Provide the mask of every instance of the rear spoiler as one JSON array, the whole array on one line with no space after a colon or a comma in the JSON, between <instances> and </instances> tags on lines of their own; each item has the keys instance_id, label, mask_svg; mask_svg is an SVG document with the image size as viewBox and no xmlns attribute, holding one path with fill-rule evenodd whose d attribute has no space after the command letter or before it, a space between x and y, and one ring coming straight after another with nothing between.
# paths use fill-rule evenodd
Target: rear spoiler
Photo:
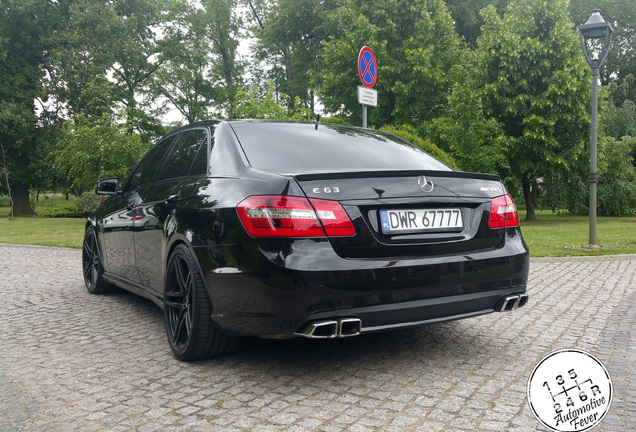
<instances>
[{"instance_id":1,"label":"rear spoiler","mask_svg":"<svg viewBox=\"0 0 636 432\"><path fill-rule=\"evenodd\" d=\"M368 178L395 177L420 176L423 175L430 177L442 177L459 178L474 179L494 181L500 181L500 177L496 175L490 174L475 173L456 171L442 171L420 170L387 170L385 171L370 171L348 172L326 172L306 174L287 174L300 181L311 181L318 180L341 179Z\"/></svg>"}]
</instances>

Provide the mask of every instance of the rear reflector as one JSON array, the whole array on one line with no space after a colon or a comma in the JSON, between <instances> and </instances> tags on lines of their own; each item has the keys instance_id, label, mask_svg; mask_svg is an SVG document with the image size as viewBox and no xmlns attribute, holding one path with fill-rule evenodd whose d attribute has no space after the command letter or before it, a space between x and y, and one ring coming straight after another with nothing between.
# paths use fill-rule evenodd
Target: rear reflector
<instances>
[{"instance_id":1,"label":"rear reflector","mask_svg":"<svg viewBox=\"0 0 636 432\"><path fill-rule=\"evenodd\" d=\"M489 227L493 229L511 227L515 227L520 225L520 219L514 202L510 194L491 199L491 207L489 221Z\"/></svg>"},{"instance_id":2,"label":"rear reflector","mask_svg":"<svg viewBox=\"0 0 636 432\"><path fill-rule=\"evenodd\" d=\"M253 237L311 237L340 236L350 236L355 234L355 230L348 216L338 201L320 200L289 196L253 196L245 199L237 207L237 212L242 223L248 234Z\"/></svg>"}]
</instances>

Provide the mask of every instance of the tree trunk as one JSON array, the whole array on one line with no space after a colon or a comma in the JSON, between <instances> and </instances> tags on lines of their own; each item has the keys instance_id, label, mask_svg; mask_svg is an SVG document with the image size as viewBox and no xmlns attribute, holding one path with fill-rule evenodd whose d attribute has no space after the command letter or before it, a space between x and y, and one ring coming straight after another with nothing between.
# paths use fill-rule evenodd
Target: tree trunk
<instances>
[{"instance_id":1,"label":"tree trunk","mask_svg":"<svg viewBox=\"0 0 636 432\"><path fill-rule=\"evenodd\" d=\"M11 197L13 201L13 213L14 217L24 216L29 215L33 215L34 211L31 207L29 200L29 189L28 185L22 183L14 182L11 188Z\"/></svg>"},{"instance_id":2,"label":"tree trunk","mask_svg":"<svg viewBox=\"0 0 636 432\"><path fill-rule=\"evenodd\" d=\"M313 117L315 118L315 106L314 95L314 91L312 90L310 90L310 109Z\"/></svg>"},{"instance_id":3,"label":"tree trunk","mask_svg":"<svg viewBox=\"0 0 636 432\"><path fill-rule=\"evenodd\" d=\"M283 51L285 62L285 70L287 85L288 83L287 89L288 95L290 99L290 111L293 113L296 109L295 100L296 94L292 87L293 85L293 77L294 77L292 65L291 63L290 52L288 48L282 50Z\"/></svg>"},{"instance_id":4,"label":"tree trunk","mask_svg":"<svg viewBox=\"0 0 636 432\"><path fill-rule=\"evenodd\" d=\"M536 180L533 180L532 183L532 196L533 208L538 208L538 184Z\"/></svg>"},{"instance_id":5,"label":"tree trunk","mask_svg":"<svg viewBox=\"0 0 636 432\"><path fill-rule=\"evenodd\" d=\"M527 173L523 173L522 183L525 203L526 205L526 216L525 221L531 221L536 219L532 194L531 187L531 183Z\"/></svg>"}]
</instances>

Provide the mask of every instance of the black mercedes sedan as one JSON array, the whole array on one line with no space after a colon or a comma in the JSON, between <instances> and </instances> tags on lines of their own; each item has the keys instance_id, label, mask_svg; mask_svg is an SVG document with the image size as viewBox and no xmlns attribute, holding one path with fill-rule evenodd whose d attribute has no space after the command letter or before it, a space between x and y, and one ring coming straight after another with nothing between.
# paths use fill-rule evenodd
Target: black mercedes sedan
<instances>
[{"instance_id":1,"label":"black mercedes sedan","mask_svg":"<svg viewBox=\"0 0 636 432\"><path fill-rule=\"evenodd\" d=\"M109 196L87 221L83 251L83 274L89 293L104 293L115 285L150 299L163 309L167 338L174 355L185 362L231 353L239 336L333 338L465 318L497 311L509 311L525 305L529 260L515 205L498 176L455 171L420 149L391 134L381 131L324 124L242 120L198 122L174 131L153 145L124 182L111 178L97 181L96 193Z\"/></svg>"}]
</instances>

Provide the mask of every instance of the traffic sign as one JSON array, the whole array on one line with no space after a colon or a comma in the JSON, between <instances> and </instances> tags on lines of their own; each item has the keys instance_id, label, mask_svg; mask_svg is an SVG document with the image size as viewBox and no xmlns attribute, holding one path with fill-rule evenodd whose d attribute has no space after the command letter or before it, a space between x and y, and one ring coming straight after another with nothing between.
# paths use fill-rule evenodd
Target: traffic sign
<instances>
[{"instance_id":1,"label":"traffic sign","mask_svg":"<svg viewBox=\"0 0 636 432\"><path fill-rule=\"evenodd\" d=\"M359 86L358 89L358 102L363 105L377 107L377 90L371 89L365 87Z\"/></svg>"},{"instance_id":2,"label":"traffic sign","mask_svg":"<svg viewBox=\"0 0 636 432\"><path fill-rule=\"evenodd\" d=\"M368 88L372 88L376 82L377 78L377 64L375 56L371 49L367 46L365 46L359 51L358 62L358 69L360 78L364 86Z\"/></svg>"}]
</instances>

